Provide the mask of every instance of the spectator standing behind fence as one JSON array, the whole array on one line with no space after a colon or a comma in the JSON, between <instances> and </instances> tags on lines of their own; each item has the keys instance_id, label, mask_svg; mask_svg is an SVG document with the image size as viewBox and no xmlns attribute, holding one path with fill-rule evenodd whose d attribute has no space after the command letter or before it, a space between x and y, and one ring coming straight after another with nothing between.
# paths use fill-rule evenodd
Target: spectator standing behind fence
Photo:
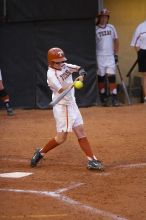
<instances>
[{"instance_id":1,"label":"spectator standing behind fence","mask_svg":"<svg viewBox=\"0 0 146 220\"><path fill-rule=\"evenodd\" d=\"M108 105L115 106L119 106L119 103L117 97L116 73L116 65L115 65L118 61L119 42L116 30L114 26L108 23L110 15L110 12L106 9L102 9L100 13L97 15L96 26L96 49L97 67L98 85L101 102L103 106L110 106Z\"/></svg>"},{"instance_id":2,"label":"spectator standing behind fence","mask_svg":"<svg viewBox=\"0 0 146 220\"><path fill-rule=\"evenodd\" d=\"M4 87L2 79L1 70L0 68L0 99L5 105L7 112L8 116L13 116L13 110L10 104L10 99L8 94Z\"/></svg>"},{"instance_id":3,"label":"spectator standing behind fence","mask_svg":"<svg viewBox=\"0 0 146 220\"><path fill-rule=\"evenodd\" d=\"M145 21L139 24L136 29L133 35L133 37L131 42L131 46L135 48L137 54L138 60L138 64L139 72L142 72L143 74L143 80L142 84L143 88L143 93L144 97L143 100L145 105L146 103L146 19Z\"/></svg>"}]
</instances>

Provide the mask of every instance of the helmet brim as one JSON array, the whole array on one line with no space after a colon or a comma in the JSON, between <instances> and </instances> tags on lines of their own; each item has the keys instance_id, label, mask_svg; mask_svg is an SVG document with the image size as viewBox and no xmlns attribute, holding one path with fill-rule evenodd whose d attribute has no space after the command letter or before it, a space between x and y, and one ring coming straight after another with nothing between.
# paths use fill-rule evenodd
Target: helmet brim
<instances>
[{"instance_id":1,"label":"helmet brim","mask_svg":"<svg viewBox=\"0 0 146 220\"><path fill-rule=\"evenodd\" d=\"M53 59L50 61L59 62L67 61L67 58L66 57L62 57L62 58Z\"/></svg>"}]
</instances>

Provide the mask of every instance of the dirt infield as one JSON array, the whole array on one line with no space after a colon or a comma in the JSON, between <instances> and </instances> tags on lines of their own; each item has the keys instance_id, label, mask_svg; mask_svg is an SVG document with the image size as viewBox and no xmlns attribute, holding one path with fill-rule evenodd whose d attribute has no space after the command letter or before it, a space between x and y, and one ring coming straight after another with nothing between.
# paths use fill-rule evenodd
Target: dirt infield
<instances>
[{"instance_id":1,"label":"dirt infield","mask_svg":"<svg viewBox=\"0 0 146 220\"><path fill-rule=\"evenodd\" d=\"M77 220L81 219L86 220L146 220L146 106L139 104L140 105L127 106L115 108L104 108L100 107L80 108L85 124L85 129L87 133L93 149L97 157L103 161L106 167L105 171L101 173L86 170L86 158L81 150L73 133L68 136L68 140L62 145L48 153L43 161L35 169L29 166L31 157L36 147L44 145L49 139L55 135L55 125L51 110L15 110L15 116L11 117L7 116L5 111L0 111L0 174L15 172L26 172L31 174L21 178L12 178L0 177L0 220L7 219L11 219L42 220L46 219L57 220Z\"/></svg>"}]
</instances>

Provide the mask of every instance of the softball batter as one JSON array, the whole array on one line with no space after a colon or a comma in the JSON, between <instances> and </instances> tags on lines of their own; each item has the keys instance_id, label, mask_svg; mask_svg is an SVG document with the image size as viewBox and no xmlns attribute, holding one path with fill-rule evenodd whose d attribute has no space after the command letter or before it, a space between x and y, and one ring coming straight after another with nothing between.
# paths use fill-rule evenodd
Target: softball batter
<instances>
[{"instance_id":1,"label":"softball batter","mask_svg":"<svg viewBox=\"0 0 146 220\"><path fill-rule=\"evenodd\" d=\"M53 112L56 123L56 128L57 132L56 136L49 141L42 149L37 149L35 153L31 160L31 167L35 167L39 161L43 158L46 153L64 142L67 138L68 132L72 132L73 130L78 140L79 145L84 152L87 157L88 162L87 164L87 168L90 169L102 170L104 169L103 165L95 156L92 151L84 130L82 117L76 103L74 93L74 87L60 102L53 107ZM87 73L79 66L66 63L67 60L62 49L58 48L51 48L48 52L48 63L49 67L47 73L47 82L53 93L52 98L53 100L73 83L72 74L75 72L79 72L79 76L75 79L83 81L84 76Z\"/></svg>"},{"instance_id":2,"label":"softball batter","mask_svg":"<svg viewBox=\"0 0 146 220\"><path fill-rule=\"evenodd\" d=\"M118 58L119 42L116 30L114 26L110 24L108 24L110 14L108 10L106 9L102 9L100 13L97 17L96 24L96 50L97 66L98 86L101 99L103 106L107 106L109 96L113 97L112 98L112 105L115 106L119 106L119 104L117 98L116 74L116 62L118 62ZM110 94L107 94L106 87L107 89L107 80L109 85Z\"/></svg>"}]
</instances>

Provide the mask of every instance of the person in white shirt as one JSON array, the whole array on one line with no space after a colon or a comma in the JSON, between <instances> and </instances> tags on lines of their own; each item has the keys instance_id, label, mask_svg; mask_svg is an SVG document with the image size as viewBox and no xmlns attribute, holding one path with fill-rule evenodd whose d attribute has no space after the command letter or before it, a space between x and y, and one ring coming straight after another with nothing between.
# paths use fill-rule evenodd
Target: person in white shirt
<instances>
[{"instance_id":1,"label":"person in white shirt","mask_svg":"<svg viewBox=\"0 0 146 220\"><path fill-rule=\"evenodd\" d=\"M104 106L108 106L109 100L112 96L112 101L109 105L115 106L119 106L119 103L117 97L116 73L116 64L118 61L119 41L116 30L114 26L110 24L108 24L110 13L107 9L102 9L100 13L100 14L97 15L96 24L96 51L97 67L98 85L101 102ZM107 94L107 86L109 86L109 94Z\"/></svg>"},{"instance_id":2,"label":"person in white shirt","mask_svg":"<svg viewBox=\"0 0 146 220\"><path fill-rule=\"evenodd\" d=\"M10 98L5 88L4 87L4 86L2 78L1 69L0 70L0 99L4 104L7 111L7 115L9 116L13 116L14 115L13 110L10 103Z\"/></svg>"},{"instance_id":3,"label":"person in white shirt","mask_svg":"<svg viewBox=\"0 0 146 220\"><path fill-rule=\"evenodd\" d=\"M79 145L86 155L88 160L87 167L88 169L103 170L103 165L101 161L97 160L91 149L91 147L88 141L83 125L83 119L80 112L75 100L74 89L73 87L72 90L60 101L53 107L53 112L56 123L57 134L54 138L50 139L48 143L41 149L37 149L33 156L31 160L31 167L35 167L37 164L43 157L47 152L56 147L64 142L67 138L68 133L73 130L78 140ZM73 81L72 75L75 71L79 73L79 77L75 79L83 81L83 79L86 74L85 70L79 66L66 63L67 60L62 49L58 48L51 48L48 52L48 65L49 65L47 73L47 81L49 86L53 93L52 96L53 101L57 97L64 91L72 85Z\"/></svg>"},{"instance_id":4,"label":"person in white shirt","mask_svg":"<svg viewBox=\"0 0 146 220\"><path fill-rule=\"evenodd\" d=\"M144 102L145 105L146 103L146 19L145 21L139 24L136 29L133 35L131 43L131 46L135 48L138 58L138 64L139 72L142 72L143 74L143 80L142 84L143 88Z\"/></svg>"}]
</instances>

